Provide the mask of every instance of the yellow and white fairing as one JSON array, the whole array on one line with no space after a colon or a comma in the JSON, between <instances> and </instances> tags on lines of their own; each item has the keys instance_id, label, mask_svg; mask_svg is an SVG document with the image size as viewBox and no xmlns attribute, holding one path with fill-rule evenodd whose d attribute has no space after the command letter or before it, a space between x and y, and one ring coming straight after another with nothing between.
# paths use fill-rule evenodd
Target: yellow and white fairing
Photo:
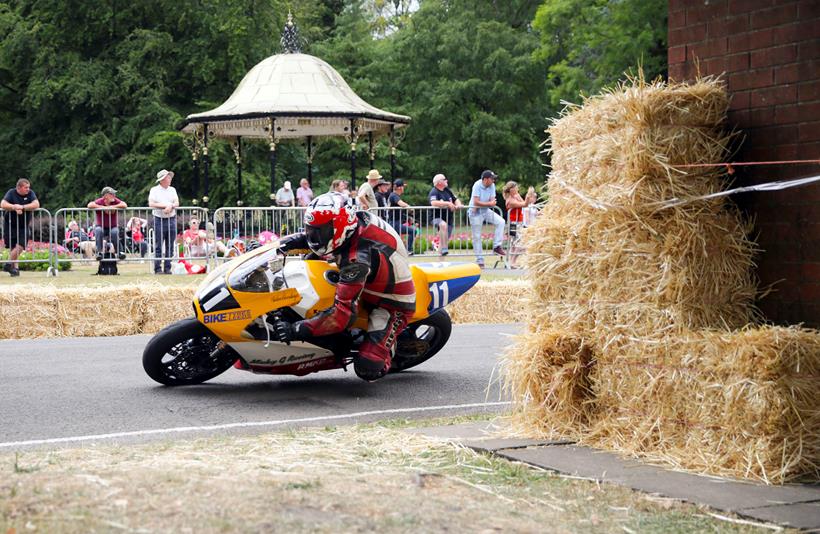
<instances>
[{"instance_id":1,"label":"yellow and white fairing","mask_svg":"<svg viewBox=\"0 0 820 534\"><path fill-rule=\"evenodd\" d=\"M266 331L265 318L269 312L288 307L304 318L309 318L333 305L338 268L322 260L303 260L291 257L284 259L277 253L278 243L274 242L224 264L209 274L196 291L194 305L197 319L222 340L231 346L252 366L270 366L303 364L309 368L311 363L333 356L331 351L306 342L293 342L288 345L266 339L257 339L246 330L254 324ZM416 291L416 310L410 322L421 320L449 303L475 284L481 274L477 264L430 263L412 265L411 270ZM367 313L360 309L354 327L364 329L367 325Z\"/></svg>"}]
</instances>

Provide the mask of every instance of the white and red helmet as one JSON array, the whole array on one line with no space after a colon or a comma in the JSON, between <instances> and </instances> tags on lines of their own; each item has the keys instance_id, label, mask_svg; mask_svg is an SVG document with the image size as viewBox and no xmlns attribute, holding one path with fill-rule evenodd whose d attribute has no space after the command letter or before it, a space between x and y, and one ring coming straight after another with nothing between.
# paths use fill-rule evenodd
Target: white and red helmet
<instances>
[{"instance_id":1,"label":"white and red helmet","mask_svg":"<svg viewBox=\"0 0 820 534\"><path fill-rule=\"evenodd\" d=\"M329 254L341 248L344 244L353 234L357 226L356 208L348 203L342 194L335 192L328 192L320 195L313 199L307 207L304 216L305 232L309 248L316 254L322 256Z\"/></svg>"}]
</instances>

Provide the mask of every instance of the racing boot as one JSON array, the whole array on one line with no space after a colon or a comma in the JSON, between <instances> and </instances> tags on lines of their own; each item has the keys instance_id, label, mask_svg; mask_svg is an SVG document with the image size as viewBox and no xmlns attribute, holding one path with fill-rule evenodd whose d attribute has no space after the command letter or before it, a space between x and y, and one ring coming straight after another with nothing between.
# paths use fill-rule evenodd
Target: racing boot
<instances>
[{"instance_id":1,"label":"racing boot","mask_svg":"<svg viewBox=\"0 0 820 534\"><path fill-rule=\"evenodd\" d=\"M378 329L368 331L366 340L360 345L358 357L354 358L354 372L362 379L368 381L375 381L387 374L391 366L393 353L398 335L404 330L407 324L407 313L400 311L389 311L382 309L376 309L371 313L370 326Z\"/></svg>"}]
</instances>

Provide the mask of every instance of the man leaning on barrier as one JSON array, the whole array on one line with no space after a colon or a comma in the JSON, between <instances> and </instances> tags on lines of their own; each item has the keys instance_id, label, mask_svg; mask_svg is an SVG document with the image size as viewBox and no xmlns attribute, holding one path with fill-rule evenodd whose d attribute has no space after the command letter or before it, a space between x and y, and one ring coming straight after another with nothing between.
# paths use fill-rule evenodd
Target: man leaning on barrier
<instances>
[{"instance_id":1,"label":"man leaning on barrier","mask_svg":"<svg viewBox=\"0 0 820 534\"><path fill-rule=\"evenodd\" d=\"M9 190L0 202L0 208L4 209L3 232L5 244L9 249L9 261L3 265L3 270L13 277L19 276L16 260L24 249L31 234L29 229L32 219L32 211L39 208L40 204L35 193L31 188L29 180L21 177L17 182L15 188Z\"/></svg>"},{"instance_id":2,"label":"man leaning on barrier","mask_svg":"<svg viewBox=\"0 0 820 534\"><path fill-rule=\"evenodd\" d=\"M469 205L468 216L472 231L472 238L474 250L479 266L484 267L483 249L482 245L481 232L483 224L490 224L495 227L492 252L503 257L505 253L502 247L505 222L503 218L492 209L497 204L495 183L497 176L492 170L484 170L481 175L480 179L475 182L472 188L470 204Z\"/></svg>"},{"instance_id":3,"label":"man leaning on barrier","mask_svg":"<svg viewBox=\"0 0 820 534\"><path fill-rule=\"evenodd\" d=\"M106 238L109 244L108 249L113 248L113 251L119 259L125 259L125 254L120 251L118 217L116 210L127 208L127 204L116 196L117 191L111 187L105 186L101 192L102 196L89 203L87 207L95 211L96 220L94 230L95 241L97 253L96 258L98 261L103 259L104 254L110 250L104 250L103 242Z\"/></svg>"},{"instance_id":4,"label":"man leaning on barrier","mask_svg":"<svg viewBox=\"0 0 820 534\"><path fill-rule=\"evenodd\" d=\"M176 208L180 206L176 189L170 185L174 176L173 172L163 169L156 174L156 185L150 189L148 200L149 207L153 208L153 222L155 241L155 251L154 274L171 274L171 258L175 256L173 251L176 238Z\"/></svg>"}]
</instances>

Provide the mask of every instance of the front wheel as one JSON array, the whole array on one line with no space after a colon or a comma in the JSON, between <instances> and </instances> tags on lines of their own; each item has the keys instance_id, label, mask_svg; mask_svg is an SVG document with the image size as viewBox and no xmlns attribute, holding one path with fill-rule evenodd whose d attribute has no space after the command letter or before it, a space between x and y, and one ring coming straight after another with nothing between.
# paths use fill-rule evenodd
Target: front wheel
<instances>
[{"instance_id":1,"label":"front wheel","mask_svg":"<svg viewBox=\"0 0 820 534\"><path fill-rule=\"evenodd\" d=\"M170 386L199 384L217 376L232 366L237 359L237 355L233 349L221 343L220 339L194 318L188 318L172 324L160 331L150 340L143 353L143 366L147 374L155 381Z\"/></svg>"},{"instance_id":2,"label":"front wheel","mask_svg":"<svg viewBox=\"0 0 820 534\"><path fill-rule=\"evenodd\" d=\"M451 335L452 323L448 313L443 309L420 321L411 324L400 334L396 344L396 349L390 372L399 372L421 364L436 354L446 343Z\"/></svg>"}]
</instances>

